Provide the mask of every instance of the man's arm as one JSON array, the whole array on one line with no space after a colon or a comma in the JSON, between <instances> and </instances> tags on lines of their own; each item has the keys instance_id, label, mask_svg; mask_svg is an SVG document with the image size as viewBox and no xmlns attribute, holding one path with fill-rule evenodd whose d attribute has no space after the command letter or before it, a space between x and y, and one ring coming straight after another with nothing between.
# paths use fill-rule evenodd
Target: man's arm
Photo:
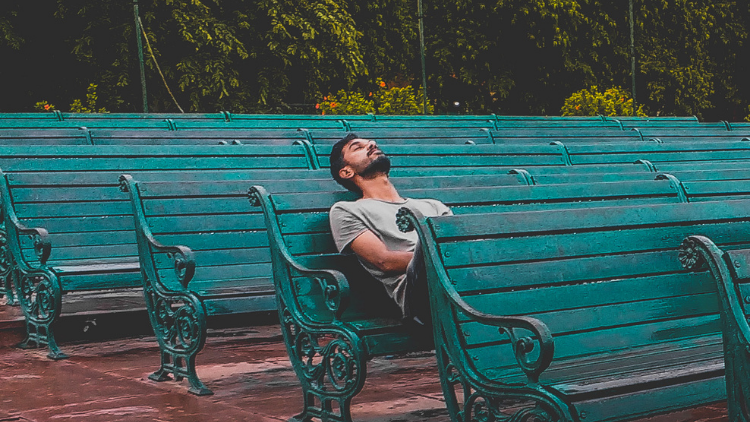
<instances>
[{"instance_id":1,"label":"man's arm","mask_svg":"<svg viewBox=\"0 0 750 422\"><path fill-rule=\"evenodd\" d=\"M388 273L405 273L413 255L413 252L403 251L390 251L386 246L372 231L366 230L352 241L349 247L359 258L373 265L382 271Z\"/></svg>"}]
</instances>

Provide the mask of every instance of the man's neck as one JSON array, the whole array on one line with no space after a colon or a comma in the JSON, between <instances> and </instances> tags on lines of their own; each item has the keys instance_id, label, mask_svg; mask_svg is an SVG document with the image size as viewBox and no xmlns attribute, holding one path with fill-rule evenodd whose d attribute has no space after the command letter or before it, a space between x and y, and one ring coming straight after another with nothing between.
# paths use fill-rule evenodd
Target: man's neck
<instances>
[{"instance_id":1,"label":"man's neck","mask_svg":"<svg viewBox=\"0 0 750 422\"><path fill-rule=\"evenodd\" d=\"M360 178L357 183L363 194L363 199L375 199L390 202L399 202L403 200L394 186L390 181L386 174L378 174L371 178Z\"/></svg>"}]
</instances>

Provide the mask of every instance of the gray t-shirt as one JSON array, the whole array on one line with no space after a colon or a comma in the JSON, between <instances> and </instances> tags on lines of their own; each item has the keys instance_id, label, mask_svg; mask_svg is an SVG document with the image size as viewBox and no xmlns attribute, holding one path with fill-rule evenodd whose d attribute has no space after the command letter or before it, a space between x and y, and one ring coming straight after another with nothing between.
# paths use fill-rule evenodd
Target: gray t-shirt
<instances>
[{"instance_id":1,"label":"gray t-shirt","mask_svg":"<svg viewBox=\"0 0 750 422\"><path fill-rule=\"evenodd\" d=\"M402 202L388 202L375 199L362 199L355 201L344 201L338 202L331 208L329 216L333 237L339 252L346 253L352 241L364 232L370 229L391 251L414 251L419 239L416 231L405 233L399 230L396 223L396 215L399 209L405 206L419 211L427 217L446 215L452 215L450 209L439 201L430 199L412 199L408 198ZM388 294L393 298L403 311L405 302L405 274L384 273L376 267L363 260L359 259L363 267L374 277L383 283Z\"/></svg>"}]
</instances>

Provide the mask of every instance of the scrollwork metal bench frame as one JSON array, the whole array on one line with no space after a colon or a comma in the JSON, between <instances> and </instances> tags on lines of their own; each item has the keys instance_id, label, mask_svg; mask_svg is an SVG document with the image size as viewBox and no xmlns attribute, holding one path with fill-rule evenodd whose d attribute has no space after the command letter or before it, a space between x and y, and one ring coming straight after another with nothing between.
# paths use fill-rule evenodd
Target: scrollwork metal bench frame
<instances>
[{"instance_id":1,"label":"scrollwork metal bench frame","mask_svg":"<svg viewBox=\"0 0 750 422\"><path fill-rule=\"evenodd\" d=\"M716 289L708 276L681 272L678 261L679 234L691 229L700 232L706 219L719 224L705 227L705 233L726 232L739 217L750 224L749 200L699 203L541 211L530 213L494 213L428 218L404 208L398 218L403 230L417 230L423 248L429 283L437 359L445 398L453 421L568 421L629 420L725 400L723 358ZM606 297L605 291L620 291L620 297ZM661 303L658 311L649 305L655 300ZM646 288L625 290L630 285Z\"/></svg>"}]
</instances>

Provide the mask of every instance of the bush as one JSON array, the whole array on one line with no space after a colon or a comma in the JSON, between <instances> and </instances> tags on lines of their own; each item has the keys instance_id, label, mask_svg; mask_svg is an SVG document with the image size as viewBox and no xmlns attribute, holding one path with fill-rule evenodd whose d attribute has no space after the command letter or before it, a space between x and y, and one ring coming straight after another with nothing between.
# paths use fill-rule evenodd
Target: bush
<instances>
[{"instance_id":1,"label":"bush","mask_svg":"<svg viewBox=\"0 0 750 422\"><path fill-rule=\"evenodd\" d=\"M107 113L106 108L96 108L96 103L98 99L98 96L96 92L98 85L91 83L87 89L86 100L86 106L81 99L75 99L70 105L70 112L85 113L92 113L96 112L101 113ZM40 111L51 111L56 110L55 105L48 103L46 100L35 102L34 109Z\"/></svg>"},{"instance_id":2,"label":"bush","mask_svg":"<svg viewBox=\"0 0 750 422\"><path fill-rule=\"evenodd\" d=\"M324 101L316 105L322 114L351 115L374 113L375 109L373 101L366 98L360 93L356 92L348 92L340 89L337 94L324 97Z\"/></svg>"},{"instance_id":3,"label":"bush","mask_svg":"<svg viewBox=\"0 0 750 422\"><path fill-rule=\"evenodd\" d=\"M34 108L35 110L40 111L52 111L56 110L54 105L47 102L48 101L42 100L44 101L39 101L35 103Z\"/></svg>"},{"instance_id":4,"label":"bush","mask_svg":"<svg viewBox=\"0 0 750 422\"><path fill-rule=\"evenodd\" d=\"M570 97L566 99L561 110L562 116L595 116L599 115L610 116L629 116L633 115L633 101L628 92L620 88L610 88L603 92L599 91L597 86L593 86L589 89L584 89L574 93ZM636 111L636 116L646 116L642 106L639 106Z\"/></svg>"},{"instance_id":5,"label":"bush","mask_svg":"<svg viewBox=\"0 0 750 422\"><path fill-rule=\"evenodd\" d=\"M96 112L101 113L105 113L108 111L104 108L96 109L96 104L98 97L96 91L98 85L91 83L87 89L86 100L86 104L84 107L82 100L76 99L71 103L70 108L70 112L87 113L92 113Z\"/></svg>"},{"instance_id":6,"label":"bush","mask_svg":"<svg viewBox=\"0 0 750 422\"><path fill-rule=\"evenodd\" d=\"M376 82L377 87L374 93L370 92L367 97L358 92L340 90L336 94L325 97L321 103L315 105L320 110L321 114L352 115L370 113L408 115L421 114L423 97L421 91L416 94L411 86L388 88L386 83L379 77ZM429 103L427 113L432 114L433 108Z\"/></svg>"}]
</instances>

